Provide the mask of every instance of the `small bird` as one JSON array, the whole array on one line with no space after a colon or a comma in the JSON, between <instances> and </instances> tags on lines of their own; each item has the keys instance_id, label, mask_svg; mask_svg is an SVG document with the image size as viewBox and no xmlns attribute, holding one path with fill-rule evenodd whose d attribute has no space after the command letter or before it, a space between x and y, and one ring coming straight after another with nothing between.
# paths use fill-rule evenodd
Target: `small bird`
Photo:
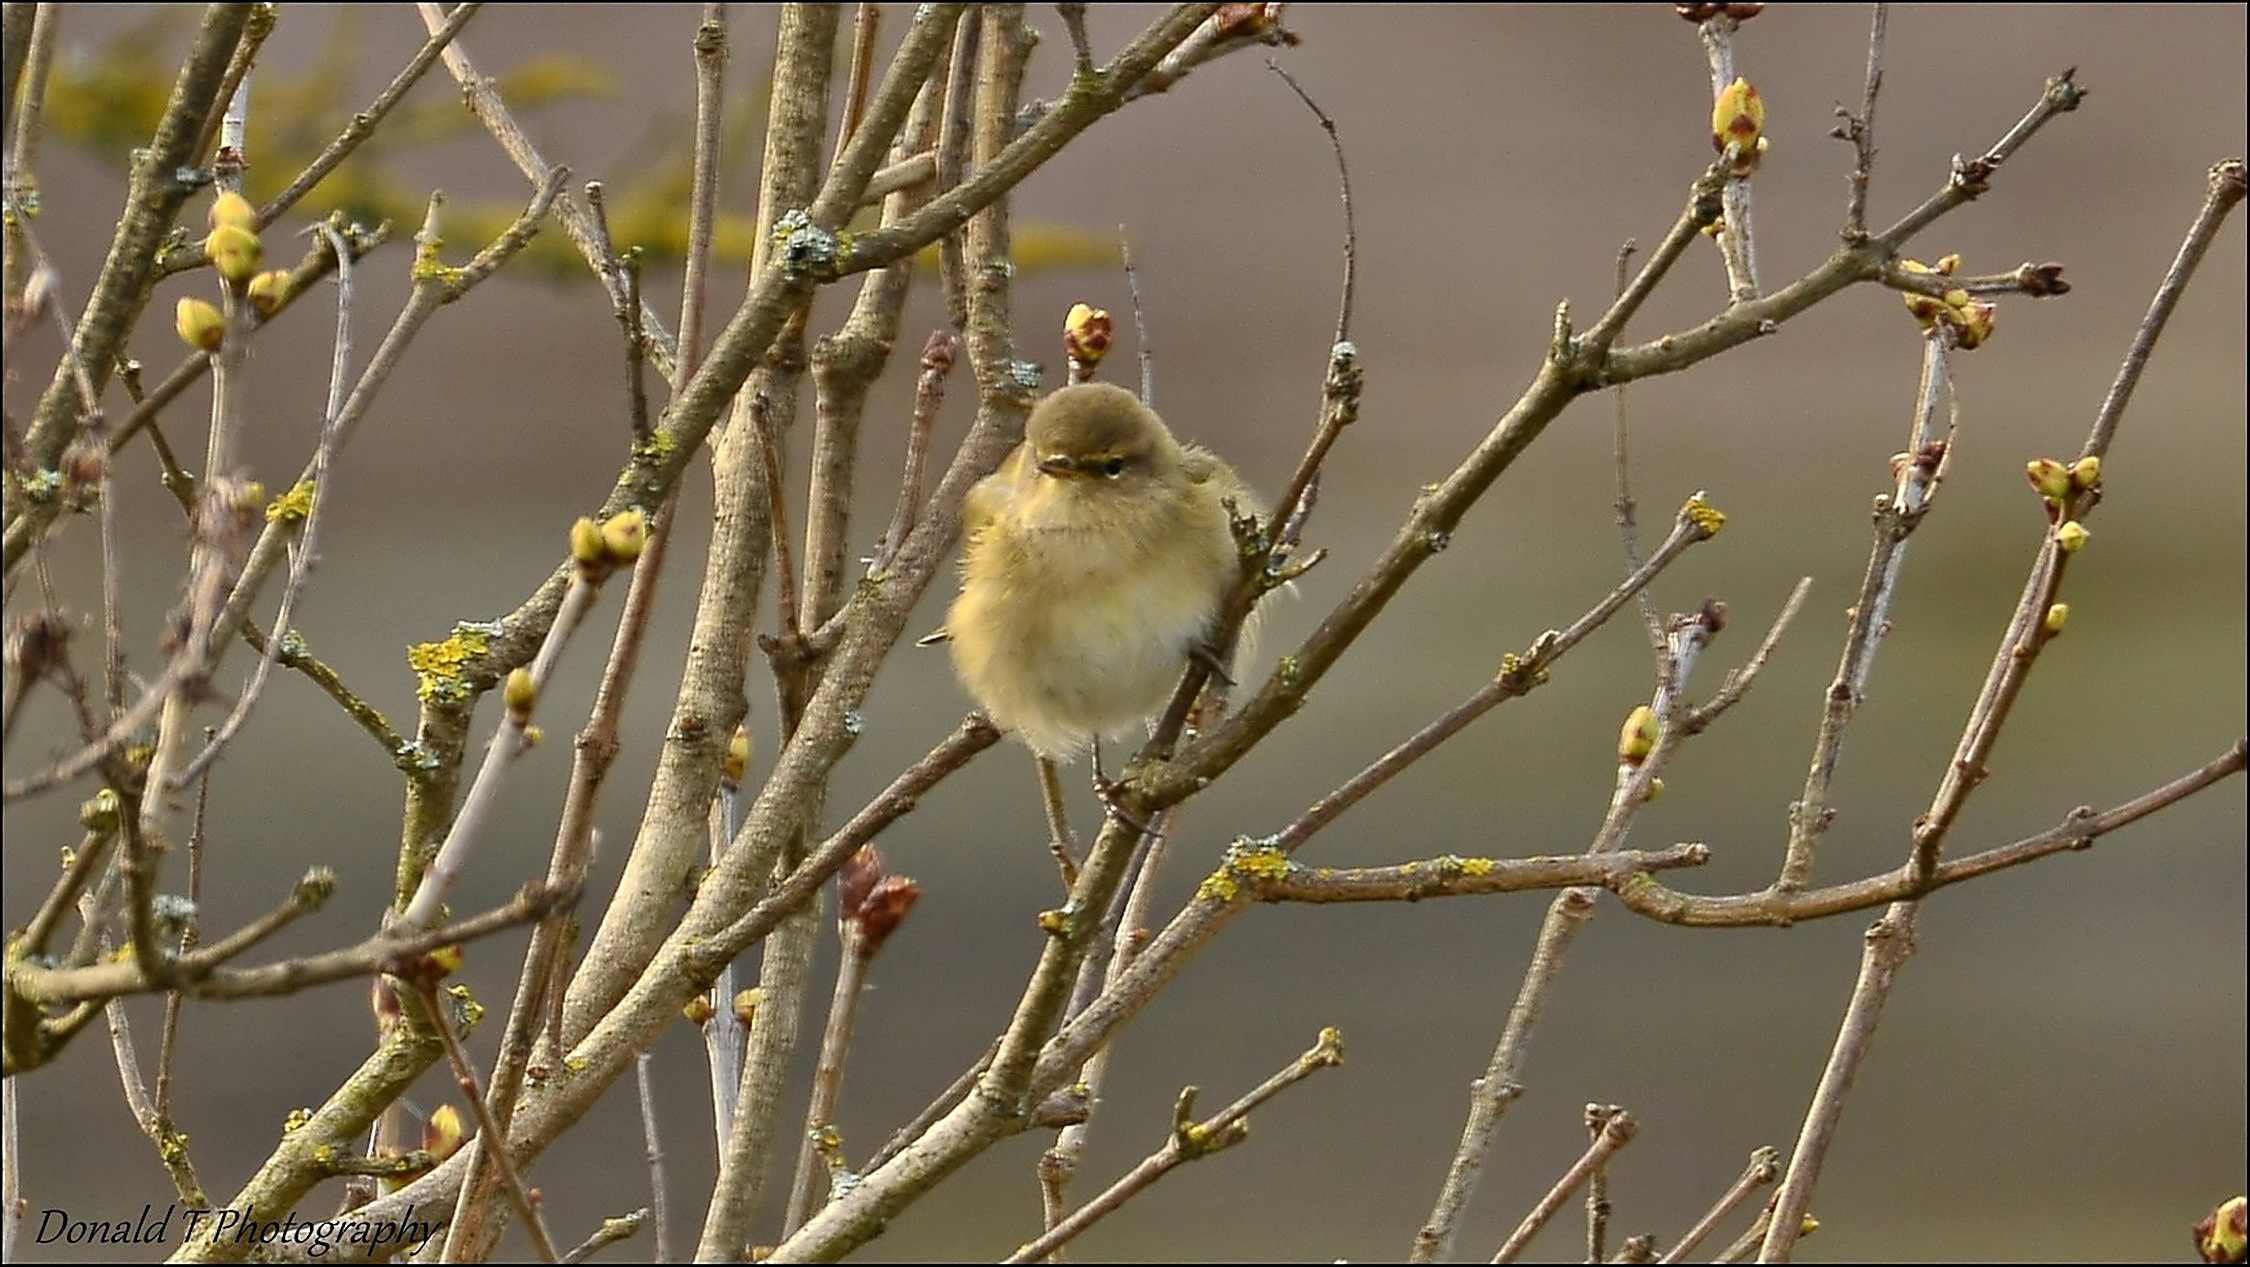
<instances>
[{"instance_id":1,"label":"small bird","mask_svg":"<svg viewBox=\"0 0 2250 1267\"><path fill-rule=\"evenodd\" d=\"M1227 506L1244 515L1261 512L1254 496L1231 467L1207 449L1179 443L1159 417L1127 389L1086 382L1051 393L1031 412L1022 446L967 496L962 590L932 641L949 640L958 676L989 718L1047 762L1063 763L1101 738L1123 734L1164 707L1189 658L1211 655L1220 609L1241 565ZM1236 649L1239 661L1253 633L1247 622Z\"/></svg>"}]
</instances>

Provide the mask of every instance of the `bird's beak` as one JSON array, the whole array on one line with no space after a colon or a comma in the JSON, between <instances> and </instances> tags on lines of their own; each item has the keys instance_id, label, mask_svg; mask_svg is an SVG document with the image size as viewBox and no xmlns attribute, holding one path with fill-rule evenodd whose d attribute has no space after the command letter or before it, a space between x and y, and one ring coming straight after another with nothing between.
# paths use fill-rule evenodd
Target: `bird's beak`
<instances>
[{"instance_id":1,"label":"bird's beak","mask_svg":"<svg viewBox=\"0 0 2250 1267\"><path fill-rule=\"evenodd\" d=\"M1036 468L1043 474L1060 478L1072 478L1079 474L1075 461L1070 457L1063 455L1056 455L1042 459Z\"/></svg>"}]
</instances>

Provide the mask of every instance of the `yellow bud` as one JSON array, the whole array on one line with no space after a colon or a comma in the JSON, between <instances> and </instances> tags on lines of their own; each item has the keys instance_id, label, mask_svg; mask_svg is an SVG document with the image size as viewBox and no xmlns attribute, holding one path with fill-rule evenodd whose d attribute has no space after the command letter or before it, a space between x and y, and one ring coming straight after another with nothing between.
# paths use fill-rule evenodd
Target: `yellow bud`
<instances>
[{"instance_id":1,"label":"yellow bud","mask_svg":"<svg viewBox=\"0 0 2250 1267\"><path fill-rule=\"evenodd\" d=\"M2090 489L2099 483L2101 478L2101 458L2096 455L2090 455L2080 459L2070 467L2070 476L2072 484L2080 490Z\"/></svg>"},{"instance_id":2,"label":"yellow bud","mask_svg":"<svg viewBox=\"0 0 2250 1267\"><path fill-rule=\"evenodd\" d=\"M1972 350L1989 340L1995 328L1997 305L1983 302L1972 302L1962 306L1954 306L1949 314L1958 331L1958 345L1965 350Z\"/></svg>"},{"instance_id":3,"label":"yellow bud","mask_svg":"<svg viewBox=\"0 0 2250 1267\"><path fill-rule=\"evenodd\" d=\"M2063 631L2071 610L2067 603L2057 603L2050 606L2043 619L2043 628L2049 637L2058 635Z\"/></svg>"},{"instance_id":4,"label":"yellow bud","mask_svg":"<svg viewBox=\"0 0 2250 1267\"><path fill-rule=\"evenodd\" d=\"M569 534L570 549L574 560L583 566L600 563L605 555L601 528L591 518L581 517L572 524Z\"/></svg>"},{"instance_id":5,"label":"yellow bud","mask_svg":"<svg viewBox=\"0 0 2250 1267\"><path fill-rule=\"evenodd\" d=\"M1947 291L1943 297L1945 304L1956 309L1964 309L1969 306L1972 301L1972 297L1968 291L1956 288Z\"/></svg>"},{"instance_id":6,"label":"yellow bud","mask_svg":"<svg viewBox=\"0 0 2250 1267\"><path fill-rule=\"evenodd\" d=\"M1738 78L1719 93L1714 104L1712 118L1714 148L1724 155L1734 146L1737 162L1754 161L1765 117L1765 109L1757 90L1744 78Z\"/></svg>"},{"instance_id":7,"label":"yellow bud","mask_svg":"<svg viewBox=\"0 0 2250 1267\"><path fill-rule=\"evenodd\" d=\"M746 729L739 725L730 740L724 759L723 772L726 782L739 785L753 753L753 742Z\"/></svg>"},{"instance_id":8,"label":"yellow bud","mask_svg":"<svg viewBox=\"0 0 2250 1267\"><path fill-rule=\"evenodd\" d=\"M2077 520L2063 524L2056 532L2056 541L2059 549L2065 553L2075 553L2082 549L2090 538L2090 533Z\"/></svg>"},{"instance_id":9,"label":"yellow bud","mask_svg":"<svg viewBox=\"0 0 2250 1267\"><path fill-rule=\"evenodd\" d=\"M1637 765L1652 751L1657 737L1656 715L1650 706L1642 705L1635 708L1628 716L1621 729L1618 747L1618 756L1621 763Z\"/></svg>"},{"instance_id":10,"label":"yellow bud","mask_svg":"<svg viewBox=\"0 0 2250 1267\"><path fill-rule=\"evenodd\" d=\"M737 992L732 1002L732 1010L737 1021L746 1027L753 1024L755 1015L762 1000L762 989L758 987L748 987Z\"/></svg>"},{"instance_id":11,"label":"yellow bud","mask_svg":"<svg viewBox=\"0 0 2250 1267\"><path fill-rule=\"evenodd\" d=\"M224 227L251 229L255 225L256 211L252 204L240 193L232 191L222 191L215 199L208 213L208 226L214 230Z\"/></svg>"},{"instance_id":12,"label":"yellow bud","mask_svg":"<svg viewBox=\"0 0 2250 1267\"><path fill-rule=\"evenodd\" d=\"M262 246L256 234L244 227L228 224L212 230L205 242L205 249L215 269L230 282L240 286L249 282L257 272L262 260Z\"/></svg>"},{"instance_id":13,"label":"yellow bud","mask_svg":"<svg viewBox=\"0 0 2250 1267\"><path fill-rule=\"evenodd\" d=\"M1913 292L1905 292L1901 298L1910 313L1925 330L1946 313L1948 302L1953 294L1961 295L1961 302L1967 302L1968 297L1965 292L1953 291L1945 299ZM1951 275L1959 262L1958 255L1947 255L1934 267L1917 260L1903 259L1899 261L1900 270L1910 273L1929 275Z\"/></svg>"},{"instance_id":14,"label":"yellow bud","mask_svg":"<svg viewBox=\"0 0 2250 1267\"><path fill-rule=\"evenodd\" d=\"M681 1009L683 1017L692 1023L700 1026L708 1022L714 1014L714 1008L707 994L699 993L690 998Z\"/></svg>"},{"instance_id":15,"label":"yellow bud","mask_svg":"<svg viewBox=\"0 0 2250 1267\"><path fill-rule=\"evenodd\" d=\"M267 503L267 490L261 481L250 480L240 483L232 490L231 505L238 513L249 515L262 513Z\"/></svg>"},{"instance_id":16,"label":"yellow bud","mask_svg":"<svg viewBox=\"0 0 2250 1267\"><path fill-rule=\"evenodd\" d=\"M246 292L250 304L263 317L270 317L289 296L291 274L285 270L272 270L257 274L248 284Z\"/></svg>"},{"instance_id":17,"label":"yellow bud","mask_svg":"<svg viewBox=\"0 0 2250 1267\"><path fill-rule=\"evenodd\" d=\"M216 307L206 301L190 297L182 297L178 302L176 309L176 330L182 341L192 348L211 353L217 352L223 344L226 330L224 317Z\"/></svg>"},{"instance_id":18,"label":"yellow bud","mask_svg":"<svg viewBox=\"0 0 2250 1267\"><path fill-rule=\"evenodd\" d=\"M458 1150L466 1139L467 1133L460 1111L452 1104L442 1105L433 1112L425 1125L422 1147L431 1154L434 1161L442 1162Z\"/></svg>"},{"instance_id":19,"label":"yellow bud","mask_svg":"<svg viewBox=\"0 0 2250 1267\"><path fill-rule=\"evenodd\" d=\"M424 962L426 967L437 975L446 976L458 971L465 961L465 951L461 944L456 943L430 951L425 957Z\"/></svg>"},{"instance_id":20,"label":"yellow bud","mask_svg":"<svg viewBox=\"0 0 2250 1267\"><path fill-rule=\"evenodd\" d=\"M1662 795L1665 789L1664 781L1659 777L1651 780L1644 799L1648 801L1653 801Z\"/></svg>"},{"instance_id":21,"label":"yellow bud","mask_svg":"<svg viewBox=\"0 0 2250 1267\"><path fill-rule=\"evenodd\" d=\"M543 728L535 723L524 725L523 733L526 749L538 746L544 740L544 733Z\"/></svg>"},{"instance_id":22,"label":"yellow bud","mask_svg":"<svg viewBox=\"0 0 2250 1267\"><path fill-rule=\"evenodd\" d=\"M2026 463L2026 478L2042 495L2059 501L2071 492L2072 472L2060 462L2050 458L2039 458Z\"/></svg>"},{"instance_id":23,"label":"yellow bud","mask_svg":"<svg viewBox=\"0 0 2250 1267\"><path fill-rule=\"evenodd\" d=\"M2239 1196L2217 1206L2194 1226L2193 1232L2199 1256L2205 1263L2243 1263L2250 1254L2250 1227L2246 1227L2246 1215L2250 1215L2250 1200Z\"/></svg>"},{"instance_id":24,"label":"yellow bud","mask_svg":"<svg viewBox=\"0 0 2250 1267\"><path fill-rule=\"evenodd\" d=\"M1087 364L1096 364L1104 357L1112 341L1113 323L1109 312L1079 302L1068 311L1064 327L1064 341L1066 353L1072 360Z\"/></svg>"},{"instance_id":25,"label":"yellow bud","mask_svg":"<svg viewBox=\"0 0 2250 1267\"><path fill-rule=\"evenodd\" d=\"M611 562L622 565L630 564L639 557L646 538L646 520L639 509L630 509L613 516L602 525L600 533L605 555Z\"/></svg>"},{"instance_id":26,"label":"yellow bud","mask_svg":"<svg viewBox=\"0 0 2250 1267\"><path fill-rule=\"evenodd\" d=\"M114 790L105 788L82 804L80 812L80 823L90 831L110 831L115 829L120 821L120 799Z\"/></svg>"},{"instance_id":27,"label":"yellow bud","mask_svg":"<svg viewBox=\"0 0 2250 1267\"><path fill-rule=\"evenodd\" d=\"M537 700L538 686L528 668L518 667L511 671L504 685L503 699L509 715L516 718L528 717Z\"/></svg>"}]
</instances>

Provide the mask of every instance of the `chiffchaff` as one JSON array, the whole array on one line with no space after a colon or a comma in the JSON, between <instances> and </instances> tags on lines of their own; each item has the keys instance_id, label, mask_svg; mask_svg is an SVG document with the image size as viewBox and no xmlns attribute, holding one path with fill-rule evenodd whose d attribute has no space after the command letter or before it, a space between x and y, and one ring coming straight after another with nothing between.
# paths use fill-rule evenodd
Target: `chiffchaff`
<instances>
[{"instance_id":1,"label":"chiffchaff","mask_svg":"<svg viewBox=\"0 0 2250 1267\"><path fill-rule=\"evenodd\" d=\"M1223 601L1241 566L1226 503L1246 514L1260 509L1233 469L1208 450L1178 442L1158 416L1124 388L1088 382L1054 392L1033 409L1022 446L967 496L962 588L938 636L949 641L960 680L991 720L1048 761L1066 761L1093 741L1125 732L1162 708L1191 656L1208 647Z\"/></svg>"}]
</instances>

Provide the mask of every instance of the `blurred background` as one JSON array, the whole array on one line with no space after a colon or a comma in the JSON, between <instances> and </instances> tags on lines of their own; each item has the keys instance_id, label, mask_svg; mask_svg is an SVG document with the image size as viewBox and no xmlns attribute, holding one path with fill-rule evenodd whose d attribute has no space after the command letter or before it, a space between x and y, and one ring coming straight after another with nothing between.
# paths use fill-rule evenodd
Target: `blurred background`
<instances>
[{"instance_id":1,"label":"blurred background","mask_svg":"<svg viewBox=\"0 0 2250 1267\"><path fill-rule=\"evenodd\" d=\"M2181 1259L2190 1223L2245 1185L2244 782L2240 777L2084 852L1955 888L1932 902L1821 1183L1806 1259ZM2078 65L2084 110L2053 122L1993 183L1914 245L1976 273L2059 260L2067 298L2001 298L1997 336L1956 363L1963 430L1935 517L1917 535L1869 697L1847 742L1820 879L1856 878L1895 865L1932 791L2044 528L2025 459L2075 453L2154 287L2203 198L2206 167L2245 148L2245 11L2238 6L1896 7L1870 219L1886 224L2034 102L2045 76ZM1441 477L1535 371L1557 300L1597 313L1612 289L1613 255L1627 238L1653 246L1707 161L1709 84L1694 30L1663 7L1300 7L1283 58L1336 120L1351 157L1361 270L1355 332L1368 375L1308 537L1333 553L1279 606L1268 661L1311 627L1381 549L1421 484ZM1092 1195L1160 1141L1184 1083L1223 1103L1340 1026L1342 1068L1260 1111L1251 1141L1185 1170L1101 1225L1072 1251L1083 1258L1394 1260L1430 1207L1546 904L1543 895L1349 907L1269 907L1245 915L1124 1035L1077 1193ZM1736 622L1697 677L1703 695L1748 652L1796 579L1815 578L1794 632L1754 692L1669 771L1667 796L1640 818L1633 843L1709 842L1714 861L1674 882L1731 893L1764 884L1775 868L1866 549L1869 503L1903 443L1920 347L1897 296L1861 288L1792 321L1777 336L1631 390L1633 480L1651 540L1697 489L1729 513L1727 531L1655 587L1667 611L1725 599ZM1146 300L1158 401L1174 428L1213 445L1271 493L1302 450L1332 330L1341 217L1326 138L1254 51L1202 69L1090 132L1021 188L1023 353L1063 369L1052 331L1075 300L1118 315L1113 376L1131 379L1125 281L1113 261L1117 225L1130 235ZM314 650L403 728L415 715L407 645L509 610L559 555L565 524L599 502L628 440L619 335L606 302L574 261L528 261L446 310L415 345L335 471L319 566L297 623ZM2072 573L2070 632L2045 657L1952 841L1957 853L2108 806L2189 770L2245 726L2245 240L2229 223L2178 310L2105 467L2109 496ZM1459 1245L1485 1255L1582 1149L1589 1100L1629 1107L1644 1126L1610 1171L1614 1235L1677 1236L1738 1172L1754 1146L1791 1145L1852 983L1870 912L1780 931L1674 929L1607 904L1572 951ZM1161 908L1167 915L1241 833L1264 834L1588 606L1624 566L1613 523L1610 401L1571 409L1510 471L1304 710L1182 817ZM1055 889L1028 760L996 748L927 798L880 843L925 895L875 966L839 1123L861 1158L982 1050L1024 982ZM1331 865L1580 851L1602 817L1619 721L1650 686L1645 641L1628 611L1560 666L1551 685L1488 718L1329 829L1308 849ZM279 673L212 783L208 929L263 911L308 864L338 870L336 900L269 948L299 953L363 936L391 888L401 785L385 756L297 675ZM695 6L493 6L462 37L488 73L523 72L524 118L546 157L603 180L615 201L685 209L668 189L685 169ZM180 1121L214 1197L231 1194L270 1147L291 1109L322 1101L371 1037L364 989L188 1010L181 1034ZM1836 242L1849 148L1827 137L1838 100L1857 103L1866 48L1864 7L1778 6L1744 28L1738 55L1768 104L1760 258L1769 288L1817 264ZM132 95L166 86L193 11L72 7L63 18L64 75L92 85L75 122L61 116L38 159L43 217L72 312L82 306L120 201ZM109 1218L172 1195L126 1110L105 1042L92 1032L20 1087L27 1199ZM424 36L408 7L286 6L251 96L250 155L277 184L295 170L267 153L321 137L385 83ZM520 206L526 187L435 70L410 97L403 129L332 195L319 191L268 236L275 257L288 233L348 198L418 206L441 184L461 209L448 255L465 257L484 209ZM593 895L607 894L636 826L670 706L708 530L707 467L686 480L680 534L604 806ZM898 1220L866 1259L994 1258L1038 1230L1037 1134L995 1149ZM257 341L249 369L249 463L284 484L312 449L331 323L326 288ZM558 1240L647 1202L640 1125L629 1087L614 1093L536 1167ZM967 703L941 654L902 648L829 799L838 817L950 729ZM150 674L185 552L179 518L145 444L120 458L127 626L134 666ZM678 1243L692 1245L714 1164L703 1049L685 1021L654 1049ZM568 765L567 743L527 760L456 910L499 901L544 866ZM870 407L855 540L870 544L888 516L911 394L912 352L943 317L932 286L917 286L891 370ZM7 808L6 921L20 925L46 888L81 791ZM1694 325L1723 301L1717 249L1699 242L1634 325L1633 338ZM542 709L558 738L583 717L616 599L572 647ZM735 6L729 100L762 108L774 15ZM408 222L359 270L363 349L406 290ZM496 1010L474 1047L488 1065L523 938L473 945L463 978ZM98 612L98 534L89 520L48 552L66 602ZM165 318L195 274L166 283L132 347L155 379L180 353ZM10 762L12 776L60 752L68 724L41 694ZM44 327L7 366L6 408L22 417L55 353ZM796 1131L836 948L826 936L784 1132ZM1050 8L1027 92L1051 97L1068 81L1069 46ZM1095 6L1099 50L1115 49L1157 11ZM771 763L773 710L763 664L752 665L758 772ZM729 213L749 215L753 138L727 152ZM1558 1217L1533 1256L1579 1256L1579 1217ZM956 375L940 444L972 414L967 374ZM714 270L714 321L742 292L739 264ZM205 388L168 412L187 454ZM619 229L621 245L680 231L663 216ZM676 310L676 268L652 275L652 303ZM435 1069L416 1091L427 1110L453 1092ZM833 329L849 291L832 290L814 330ZM151 1062L158 1006L134 1004Z\"/></svg>"}]
</instances>

